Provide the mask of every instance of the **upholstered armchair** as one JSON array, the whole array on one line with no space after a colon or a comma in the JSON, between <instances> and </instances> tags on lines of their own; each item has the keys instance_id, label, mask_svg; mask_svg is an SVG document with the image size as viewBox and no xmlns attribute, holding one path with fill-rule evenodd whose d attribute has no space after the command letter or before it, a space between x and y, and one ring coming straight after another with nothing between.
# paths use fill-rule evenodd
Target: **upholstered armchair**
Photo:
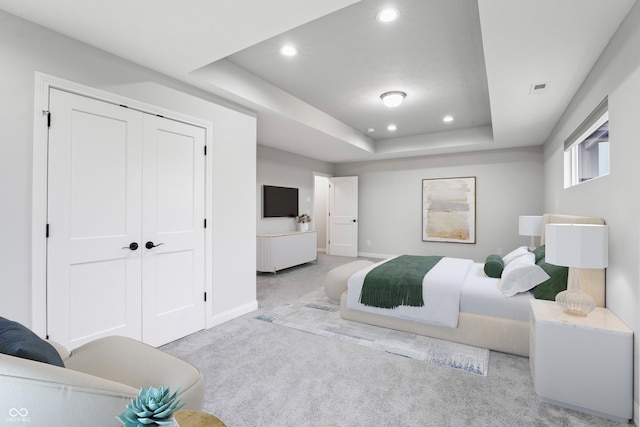
<instances>
[{"instance_id":1,"label":"upholstered armchair","mask_svg":"<svg viewBox=\"0 0 640 427\"><path fill-rule=\"evenodd\" d=\"M203 410L204 382L200 371L190 364L157 349L132 339L116 336L95 340L70 352L55 343L51 343L59 355L64 367L53 364L0 353L0 424L7 422L27 422L32 426L100 426L121 425L114 417L121 413L142 388L165 386L172 391L180 390L179 397L185 409Z\"/></svg>"}]
</instances>

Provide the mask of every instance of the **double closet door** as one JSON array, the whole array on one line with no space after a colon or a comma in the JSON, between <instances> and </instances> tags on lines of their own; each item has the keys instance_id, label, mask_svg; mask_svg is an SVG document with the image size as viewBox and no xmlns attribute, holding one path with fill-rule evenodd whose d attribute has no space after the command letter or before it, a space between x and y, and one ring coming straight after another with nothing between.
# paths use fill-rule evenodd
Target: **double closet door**
<instances>
[{"instance_id":1,"label":"double closet door","mask_svg":"<svg viewBox=\"0 0 640 427\"><path fill-rule=\"evenodd\" d=\"M72 349L92 340L109 335L123 335L157 346L203 329L205 324L204 277L205 160L204 156L205 132L202 128L51 88L49 101L51 124L49 130L47 276L47 332L50 338Z\"/></svg>"}]
</instances>

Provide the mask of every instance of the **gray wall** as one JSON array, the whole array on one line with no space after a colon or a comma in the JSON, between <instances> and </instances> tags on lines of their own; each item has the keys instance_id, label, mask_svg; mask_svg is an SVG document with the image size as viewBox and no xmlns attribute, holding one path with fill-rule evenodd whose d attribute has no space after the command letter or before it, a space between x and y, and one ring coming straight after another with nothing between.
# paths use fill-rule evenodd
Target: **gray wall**
<instances>
[{"instance_id":1,"label":"gray wall","mask_svg":"<svg viewBox=\"0 0 640 427\"><path fill-rule=\"evenodd\" d=\"M315 181L314 172L331 175L334 167L329 163L312 159L258 144L257 155L257 183L255 192L256 208L257 234L273 234L290 232L296 230L296 223L294 219L288 218L262 218L262 185L270 185L299 188L299 214L308 213L312 218L311 229L315 228L314 205L314 191Z\"/></svg>"},{"instance_id":2,"label":"gray wall","mask_svg":"<svg viewBox=\"0 0 640 427\"><path fill-rule=\"evenodd\" d=\"M300 191L300 211L314 210L314 172L339 176L359 176L359 254L363 256L384 257L399 254L436 254L474 259L479 262L484 260L488 254L510 251L516 247L529 244L529 237L518 236L518 215L539 215L543 213L543 155L541 146L460 154L334 165L259 145L256 189L258 234L295 231L295 222L290 219L261 219L261 190L263 184L298 187ZM476 175L476 244L423 242L421 233L422 221L422 179ZM313 226L322 219L316 215L313 219ZM311 196L311 205L305 200Z\"/></svg>"},{"instance_id":3,"label":"gray wall","mask_svg":"<svg viewBox=\"0 0 640 427\"><path fill-rule=\"evenodd\" d=\"M543 157L541 147L492 151L336 165L336 176L359 176L359 251L364 256L384 256L400 254L434 254L467 258L481 262L491 253L507 252L518 246L529 244L529 238L518 235L518 216L543 214ZM464 177L476 176L476 244L465 244L422 241L422 179L431 178Z\"/></svg>"},{"instance_id":4,"label":"gray wall","mask_svg":"<svg viewBox=\"0 0 640 427\"><path fill-rule=\"evenodd\" d=\"M624 321L637 335L640 331L639 319L640 293L640 203L636 186L638 181L637 171L640 154L640 3L636 3L558 123L545 145L545 210L554 212L603 217L609 226L609 264L606 274L606 305ZM568 189L563 189L563 142L607 94L609 98L610 128L610 175L593 180ZM638 422L638 388L640 372L638 358L640 340L635 339L634 420Z\"/></svg>"},{"instance_id":5,"label":"gray wall","mask_svg":"<svg viewBox=\"0 0 640 427\"><path fill-rule=\"evenodd\" d=\"M255 272L255 257L247 258L246 253L255 253L255 200L253 196L255 185L256 120L252 114L241 113L221 106L219 100L202 91L6 13L0 10L0 94L0 198L2 202L0 218L0 315L31 325L31 222L33 131L35 71L41 72L113 93L213 123L213 146L210 151L213 158L213 187L208 189L214 201L211 222L213 241L212 283L206 285L213 291L208 303L209 325L239 314L256 303ZM232 212L226 208L232 200L238 212ZM242 132L238 132L237 123L242 123Z\"/></svg>"}]
</instances>

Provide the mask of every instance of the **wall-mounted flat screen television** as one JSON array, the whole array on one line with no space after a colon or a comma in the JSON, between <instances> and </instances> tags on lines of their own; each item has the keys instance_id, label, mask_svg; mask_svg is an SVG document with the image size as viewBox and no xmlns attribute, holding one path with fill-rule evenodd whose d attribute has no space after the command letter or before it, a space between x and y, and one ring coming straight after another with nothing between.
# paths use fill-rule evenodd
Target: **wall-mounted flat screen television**
<instances>
[{"instance_id":1,"label":"wall-mounted flat screen television","mask_svg":"<svg viewBox=\"0 0 640 427\"><path fill-rule=\"evenodd\" d=\"M298 188L283 187L264 185L263 188L263 218L289 217L298 217Z\"/></svg>"}]
</instances>

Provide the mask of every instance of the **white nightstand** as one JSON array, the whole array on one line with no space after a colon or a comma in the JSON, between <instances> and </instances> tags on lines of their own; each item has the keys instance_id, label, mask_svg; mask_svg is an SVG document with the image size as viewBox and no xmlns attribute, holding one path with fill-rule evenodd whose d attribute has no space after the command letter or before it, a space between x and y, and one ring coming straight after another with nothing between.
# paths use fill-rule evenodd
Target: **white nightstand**
<instances>
[{"instance_id":1,"label":"white nightstand","mask_svg":"<svg viewBox=\"0 0 640 427\"><path fill-rule=\"evenodd\" d=\"M530 318L530 364L536 393L545 401L622 422L628 422L632 416L633 384L633 332L609 310L604 308L597 308L586 317L578 317L567 315L554 301L532 300Z\"/></svg>"}]
</instances>

